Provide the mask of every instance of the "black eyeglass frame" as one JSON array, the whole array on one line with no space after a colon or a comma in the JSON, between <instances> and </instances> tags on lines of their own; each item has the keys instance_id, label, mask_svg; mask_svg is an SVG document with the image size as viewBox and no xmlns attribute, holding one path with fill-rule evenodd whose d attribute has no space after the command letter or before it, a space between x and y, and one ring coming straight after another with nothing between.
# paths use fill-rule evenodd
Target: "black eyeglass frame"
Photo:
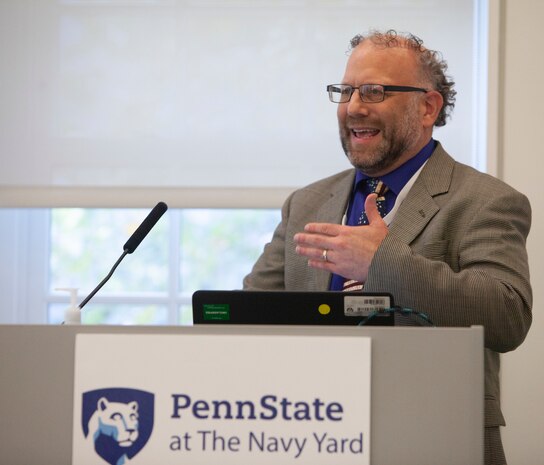
<instances>
[{"instance_id":1,"label":"black eyeglass frame","mask_svg":"<svg viewBox=\"0 0 544 465\"><path fill-rule=\"evenodd\" d=\"M381 103L385 98L385 92L423 92L425 93L430 92L426 89L417 87L407 86L386 85L369 83L367 84L363 84L357 87L346 84L328 84L326 89L329 95L329 100L333 103L346 103L350 101L355 90L358 89L361 101L368 103ZM363 92L363 88L369 86L380 86L383 90L380 100L370 100L363 98L368 93ZM349 96L344 99L343 101L337 102L332 99L332 88L341 86L345 89L351 89ZM343 96L348 96L344 92L339 94Z\"/></svg>"}]
</instances>

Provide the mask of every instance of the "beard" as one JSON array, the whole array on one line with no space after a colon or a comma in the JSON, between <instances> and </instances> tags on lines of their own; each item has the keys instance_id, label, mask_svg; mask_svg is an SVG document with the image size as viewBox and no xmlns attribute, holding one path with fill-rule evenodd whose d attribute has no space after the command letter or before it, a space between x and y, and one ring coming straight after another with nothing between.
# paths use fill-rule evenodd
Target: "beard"
<instances>
[{"instance_id":1,"label":"beard","mask_svg":"<svg viewBox=\"0 0 544 465\"><path fill-rule=\"evenodd\" d=\"M383 137L377 146L358 149L352 149L350 140L351 136L351 131L346 125L340 126L340 134L341 144L344 151L351 163L355 168L369 176L373 176L379 173L386 173L399 159L413 148L421 136L417 116L416 102L414 100L411 105L407 107L400 118L390 124L386 128L381 124L380 133ZM350 121L356 121L355 118Z\"/></svg>"}]
</instances>

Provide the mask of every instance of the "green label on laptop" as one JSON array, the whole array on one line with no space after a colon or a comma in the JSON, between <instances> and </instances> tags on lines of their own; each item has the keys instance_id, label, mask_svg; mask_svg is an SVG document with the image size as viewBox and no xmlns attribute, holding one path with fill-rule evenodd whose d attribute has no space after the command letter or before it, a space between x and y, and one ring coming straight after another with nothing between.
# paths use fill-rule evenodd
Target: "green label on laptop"
<instances>
[{"instance_id":1,"label":"green label on laptop","mask_svg":"<svg viewBox=\"0 0 544 465\"><path fill-rule=\"evenodd\" d=\"M204 320L230 320L230 304L203 304L203 316Z\"/></svg>"}]
</instances>

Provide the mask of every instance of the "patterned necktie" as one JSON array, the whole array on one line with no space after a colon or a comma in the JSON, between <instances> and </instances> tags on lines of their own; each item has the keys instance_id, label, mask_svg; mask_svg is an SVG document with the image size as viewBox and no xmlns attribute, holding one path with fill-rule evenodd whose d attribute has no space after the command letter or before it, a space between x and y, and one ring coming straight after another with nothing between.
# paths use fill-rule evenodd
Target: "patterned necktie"
<instances>
[{"instance_id":1,"label":"patterned necktie","mask_svg":"<svg viewBox=\"0 0 544 465\"><path fill-rule=\"evenodd\" d=\"M378 195L376 202L378 210L382 218L387 214L385 198L385 195L388 190L388 188L383 182L376 178L370 178L366 180L366 192L375 193ZM364 284L355 280L346 280L343 285L343 291L358 291L363 290ZM369 223L364 207L358 221L358 225L368 225Z\"/></svg>"},{"instance_id":2,"label":"patterned necktie","mask_svg":"<svg viewBox=\"0 0 544 465\"><path fill-rule=\"evenodd\" d=\"M383 182L376 178L369 178L366 182L367 188L367 192L379 194L376 200L377 207L380 214L382 218L387 214L386 208L385 195L389 189ZM369 225L368 219L365 212L363 207L363 210L358 221L358 225Z\"/></svg>"}]
</instances>

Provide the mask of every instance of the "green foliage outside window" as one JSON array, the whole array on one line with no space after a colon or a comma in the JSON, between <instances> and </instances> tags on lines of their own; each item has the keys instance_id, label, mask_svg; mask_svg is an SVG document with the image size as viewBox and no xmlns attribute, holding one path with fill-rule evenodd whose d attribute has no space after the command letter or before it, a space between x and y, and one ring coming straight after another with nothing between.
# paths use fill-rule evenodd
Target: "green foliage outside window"
<instances>
[{"instance_id":1,"label":"green foliage outside window","mask_svg":"<svg viewBox=\"0 0 544 465\"><path fill-rule=\"evenodd\" d=\"M241 289L243 279L269 240L280 218L279 210L221 209L168 210L134 253L126 256L106 285L84 309L82 321L88 324L168 324L173 322L190 324L190 296L197 289ZM147 214L148 209L63 209L51 209L51 238L49 260L50 275L49 289L51 293L57 288L75 287L79 289L79 302L105 277L122 252L123 245ZM49 307L49 321L53 323L61 321L66 304L53 303Z\"/></svg>"}]
</instances>

